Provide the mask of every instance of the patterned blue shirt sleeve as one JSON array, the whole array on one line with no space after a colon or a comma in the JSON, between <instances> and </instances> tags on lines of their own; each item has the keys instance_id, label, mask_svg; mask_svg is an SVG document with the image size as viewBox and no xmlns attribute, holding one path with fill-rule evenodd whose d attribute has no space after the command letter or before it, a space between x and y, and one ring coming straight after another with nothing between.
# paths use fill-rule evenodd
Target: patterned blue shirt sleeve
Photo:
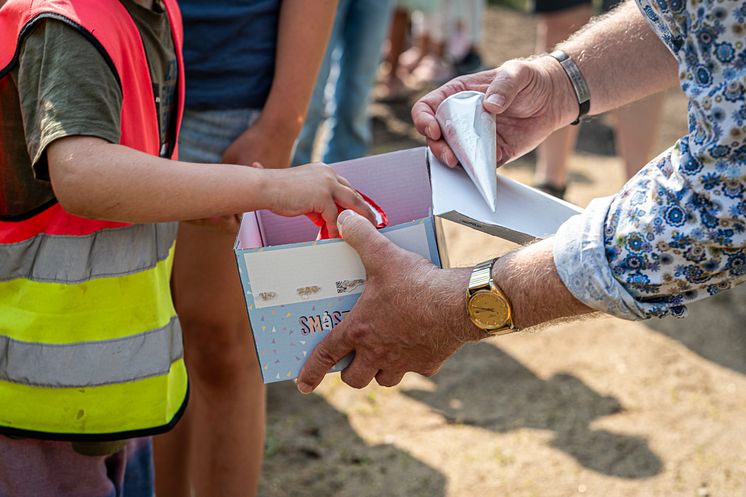
<instances>
[{"instance_id":1,"label":"patterned blue shirt sleeve","mask_svg":"<svg viewBox=\"0 0 746 497\"><path fill-rule=\"evenodd\" d=\"M577 298L591 307L627 319L685 315L686 303L716 294L746 280L746 106L744 99L746 84L746 0L719 2L711 0L640 0L640 8L650 24L677 59L682 89L689 98L689 133L668 150L652 161L627 183L615 197L593 202L584 214L571 219L560 228L555 240L554 259L562 280Z\"/></svg>"}]
</instances>

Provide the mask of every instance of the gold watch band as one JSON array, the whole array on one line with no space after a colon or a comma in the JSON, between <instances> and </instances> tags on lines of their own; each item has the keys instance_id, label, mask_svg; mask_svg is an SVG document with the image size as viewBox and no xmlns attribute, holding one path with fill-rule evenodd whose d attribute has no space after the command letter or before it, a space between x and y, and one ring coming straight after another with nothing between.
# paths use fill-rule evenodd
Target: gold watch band
<instances>
[{"instance_id":1,"label":"gold watch band","mask_svg":"<svg viewBox=\"0 0 746 497\"><path fill-rule=\"evenodd\" d=\"M491 274L494 264L497 260L497 258L491 260L485 261L475 266L472 271L469 282L468 289L469 294L481 289L486 289L490 287L490 281L492 278Z\"/></svg>"},{"instance_id":2,"label":"gold watch band","mask_svg":"<svg viewBox=\"0 0 746 497\"><path fill-rule=\"evenodd\" d=\"M499 298L507 308L507 319L503 326L497 329L487 328L479 325L470 314L472 321L484 331L488 335L493 336L511 333L519 331L513 324L512 307L508 298L495 283L492 277L492 271L497 258L480 263L474 267L471 274L467 291L467 308L469 305L472 297L475 297L477 293L488 291Z\"/></svg>"}]
</instances>

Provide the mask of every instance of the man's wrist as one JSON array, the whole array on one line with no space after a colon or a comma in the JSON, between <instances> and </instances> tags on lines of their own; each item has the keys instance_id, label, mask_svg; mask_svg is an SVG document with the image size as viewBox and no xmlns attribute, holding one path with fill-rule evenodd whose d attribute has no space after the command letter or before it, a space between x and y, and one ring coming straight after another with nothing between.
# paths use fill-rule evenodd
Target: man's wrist
<instances>
[{"instance_id":1,"label":"man's wrist","mask_svg":"<svg viewBox=\"0 0 746 497\"><path fill-rule=\"evenodd\" d=\"M527 246L501 257L494 265L492 275L495 282L511 303L515 327L522 330L560 319L573 317L591 312L589 308L575 298L564 285L556 269L553 254L554 238L548 238Z\"/></svg>"},{"instance_id":2,"label":"man's wrist","mask_svg":"<svg viewBox=\"0 0 746 497\"><path fill-rule=\"evenodd\" d=\"M448 314L455 317L453 328L458 338L462 343L475 342L487 337L488 335L474 324L469 316L468 307L467 291L472 271L472 268L457 268L446 270L453 274L454 281L452 288L456 289L454 292L453 300L456 304L453 311Z\"/></svg>"},{"instance_id":3,"label":"man's wrist","mask_svg":"<svg viewBox=\"0 0 746 497\"><path fill-rule=\"evenodd\" d=\"M557 61L563 69L573 89L578 105L578 113L576 119L570 124L575 125L579 124L581 118L589 113L591 102L591 97L589 88L585 78L574 60L563 50L555 50L548 55Z\"/></svg>"},{"instance_id":4,"label":"man's wrist","mask_svg":"<svg viewBox=\"0 0 746 497\"><path fill-rule=\"evenodd\" d=\"M521 302L516 297L517 292L512 283L512 271L510 270L511 262L518 255L520 251L514 251L499 258L495 263L492 269L492 277L495 284L503 293L511 304L512 318L514 327L520 330L528 327L531 325L526 323L524 317L525 313L521 310Z\"/></svg>"},{"instance_id":5,"label":"man's wrist","mask_svg":"<svg viewBox=\"0 0 746 497\"><path fill-rule=\"evenodd\" d=\"M576 94L570 81L565 71L560 63L552 57L548 55L537 58L549 75L552 91L556 121L556 129L559 129L572 123L578 116L578 102Z\"/></svg>"}]
</instances>

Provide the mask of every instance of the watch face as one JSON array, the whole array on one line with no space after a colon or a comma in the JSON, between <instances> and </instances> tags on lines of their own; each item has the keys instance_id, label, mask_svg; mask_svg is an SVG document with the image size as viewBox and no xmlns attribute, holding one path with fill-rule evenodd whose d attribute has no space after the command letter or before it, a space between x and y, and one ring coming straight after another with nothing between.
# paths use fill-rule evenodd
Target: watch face
<instances>
[{"instance_id":1,"label":"watch face","mask_svg":"<svg viewBox=\"0 0 746 497\"><path fill-rule=\"evenodd\" d=\"M468 307L470 316L476 325L482 329L491 330L499 329L506 325L510 317L510 311L507 302L495 294L489 291L482 290L473 295L469 301Z\"/></svg>"}]
</instances>

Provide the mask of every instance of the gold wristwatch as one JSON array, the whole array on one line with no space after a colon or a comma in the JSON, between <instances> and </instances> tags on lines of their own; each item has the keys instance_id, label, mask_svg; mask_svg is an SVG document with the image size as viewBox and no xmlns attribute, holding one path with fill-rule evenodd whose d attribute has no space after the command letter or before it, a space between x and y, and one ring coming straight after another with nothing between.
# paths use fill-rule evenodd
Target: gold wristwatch
<instances>
[{"instance_id":1,"label":"gold wristwatch","mask_svg":"<svg viewBox=\"0 0 746 497\"><path fill-rule=\"evenodd\" d=\"M474 267L471 275L467 292L467 310L472 322L490 336L502 335L518 331L514 326L512 308L507 296L497 287L492 278L492 269L497 259L493 259L482 263Z\"/></svg>"}]
</instances>

